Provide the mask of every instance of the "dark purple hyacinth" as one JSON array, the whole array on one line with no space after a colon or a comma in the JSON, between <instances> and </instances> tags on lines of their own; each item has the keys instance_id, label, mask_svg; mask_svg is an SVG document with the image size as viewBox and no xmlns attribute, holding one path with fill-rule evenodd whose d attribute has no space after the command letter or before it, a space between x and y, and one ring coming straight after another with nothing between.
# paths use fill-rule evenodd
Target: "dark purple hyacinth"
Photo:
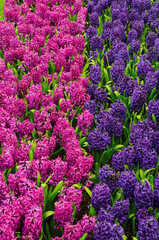
<instances>
[{"instance_id":1,"label":"dark purple hyacinth","mask_svg":"<svg viewBox=\"0 0 159 240\"><path fill-rule=\"evenodd\" d=\"M93 189L92 192L92 199L91 197L92 204L96 211L97 212L102 208L106 209L108 205L109 206L110 205L111 195L109 186L107 184L103 183L104 184L96 184Z\"/></svg>"},{"instance_id":2,"label":"dark purple hyacinth","mask_svg":"<svg viewBox=\"0 0 159 240\"><path fill-rule=\"evenodd\" d=\"M136 86L138 87L135 87L134 91L133 91L130 103L131 103L130 107L132 112L139 112L143 109L142 108L146 101L146 90L144 86L140 85Z\"/></svg>"},{"instance_id":3,"label":"dark purple hyacinth","mask_svg":"<svg viewBox=\"0 0 159 240\"><path fill-rule=\"evenodd\" d=\"M154 46L156 38L157 38L157 34L153 32L149 32L146 38L146 41L148 48Z\"/></svg>"},{"instance_id":4,"label":"dark purple hyacinth","mask_svg":"<svg viewBox=\"0 0 159 240\"><path fill-rule=\"evenodd\" d=\"M92 37L97 35L97 29L95 27L91 26L87 29L86 35L87 37L92 38Z\"/></svg>"},{"instance_id":5,"label":"dark purple hyacinth","mask_svg":"<svg viewBox=\"0 0 159 240\"><path fill-rule=\"evenodd\" d=\"M118 79L116 86L116 90L118 90L120 94L121 94L123 95L125 91L125 96L127 97L132 95L133 91L133 84L134 86L133 81L129 76L124 75L123 77Z\"/></svg>"},{"instance_id":6,"label":"dark purple hyacinth","mask_svg":"<svg viewBox=\"0 0 159 240\"><path fill-rule=\"evenodd\" d=\"M136 184L135 191L134 190L135 205L136 209L140 209L145 208L153 207L154 203L154 197L151 185L150 184L146 179L144 182L141 182L141 181Z\"/></svg>"},{"instance_id":7,"label":"dark purple hyacinth","mask_svg":"<svg viewBox=\"0 0 159 240\"><path fill-rule=\"evenodd\" d=\"M158 87L158 80L156 72L152 73L153 72L149 72L146 74L145 81L145 88L147 92L148 93L150 94L154 87L155 88L157 89Z\"/></svg>"},{"instance_id":8,"label":"dark purple hyacinth","mask_svg":"<svg viewBox=\"0 0 159 240\"><path fill-rule=\"evenodd\" d=\"M98 85L92 83L88 86L87 91L87 92L91 97L91 99L95 99L95 91L98 87Z\"/></svg>"},{"instance_id":9,"label":"dark purple hyacinth","mask_svg":"<svg viewBox=\"0 0 159 240\"><path fill-rule=\"evenodd\" d=\"M138 239L141 240L158 240L159 236L159 225L157 219L153 216L151 216L146 218L140 219L138 226Z\"/></svg>"},{"instance_id":10,"label":"dark purple hyacinth","mask_svg":"<svg viewBox=\"0 0 159 240\"><path fill-rule=\"evenodd\" d=\"M124 169L124 165L129 165L131 169L132 168L133 168L135 164L135 156L136 158L134 148L131 146L127 146L129 147L125 147L122 151L118 151L117 153L113 155L112 160L112 165L114 169L116 172L119 171L123 171Z\"/></svg>"},{"instance_id":11,"label":"dark purple hyacinth","mask_svg":"<svg viewBox=\"0 0 159 240\"><path fill-rule=\"evenodd\" d=\"M130 45L130 52L131 54L136 53L139 51L140 51L140 41L138 40L133 40Z\"/></svg>"},{"instance_id":12,"label":"dark purple hyacinth","mask_svg":"<svg viewBox=\"0 0 159 240\"><path fill-rule=\"evenodd\" d=\"M154 182L154 203L157 208L159 208L159 176L158 174Z\"/></svg>"},{"instance_id":13,"label":"dark purple hyacinth","mask_svg":"<svg viewBox=\"0 0 159 240\"><path fill-rule=\"evenodd\" d=\"M133 29L129 31L128 34L127 40L127 44L130 44L133 40L137 41L138 37L136 36L138 35L136 30L134 29Z\"/></svg>"},{"instance_id":14,"label":"dark purple hyacinth","mask_svg":"<svg viewBox=\"0 0 159 240\"><path fill-rule=\"evenodd\" d=\"M154 60L156 62L158 59L157 52L154 47L150 47L148 50L147 54L146 55L146 59L151 62Z\"/></svg>"},{"instance_id":15,"label":"dark purple hyacinth","mask_svg":"<svg viewBox=\"0 0 159 240\"><path fill-rule=\"evenodd\" d=\"M107 184L108 184L109 187L112 192L116 187L117 189L118 183L119 176L114 172L112 168L110 168L110 166L106 164L103 168L99 169L99 179L103 184L103 182Z\"/></svg>"},{"instance_id":16,"label":"dark purple hyacinth","mask_svg":"<svg viewBox=\"0 0 159 240\"><path fill-rule=\"evenodd\" d=\"M94 97L96 101L99 101L103 103L103 102L107 102L107 93L103 88L99 88L99 87L95 89L94 93Z\"/></svg>"},{"instance_id":17,"label":"dark purple hyacinth","mask_svg":"<svg viewBox=\"0 0 159 240\"><path fill-rule=\"evenodd\" d=\"M111 104L111 108L109 112L112 116L119 119L119 121L124 122L126 117L126 112L127 110L124 104L125 103L123 103L119 100L117 100L116 103Z\"/></svg>"},{"instance_id":18,"label":"dark purple hyacinth","mask_svg":"<svg viewBox=\"0 0 159 240\"><path fill-rule=\"evenodd\" d=\"M108 132L110 134L115 135L113 136L118 137L122 136L123 128L123 126L121 122L116 118L115 118L109 114L110 113L104 110L102 110L97 116L97 123L96 125L99 130Z\"/></svg>"},{"instance_id":19,"label":"dark purple hyacinth","mask_svg":"<svg viewBox=\"0 0 159 240\"><path fill-rule=\"evenodd\" d=\"M91 26L98 27L99 27L99 17L97 13L98 12L94 12L90 14L90 16Z\"/></svg>"},{"instance_id":20,"label":"dark purple hyacinth","mask_svg":"<svg viewBox=\"0 0 159 240\"><path fill-rule=\"evenodd\" d=\"M118 224L111 224L110 222L104 221L106 222L97 222L95 225L93 237L94 240L123 240L124 231L122 227L117 225Z\"/></svg>"},{"instance_id":21,"label":"dark purple hyacinth","mask_svg":"<svg viewBox=\"0 0 159 240\"><path fill-rule=\"evenodd\" d=\"M137 68L137 75L142 78L145 78L147 73L149 72L153 72L154 70L151 64L149 63L151 62L146 61L142 61L138 63Z\"/></svg>"},{"instance_id":22,"label":"dark purple hyacinth","mask_svg":"<svg viewBox=\"0 0 159 240\"><path fill-rule=\"evenodd\" d=\"M126 221L128 219L129 213L129 206L130 204L128 199L126 200L122 200L116 201L113 207L112 208L111 212L119 222L121 224L123 224L125 220Z\"/></svg>"},{"instance_id":23,"label":"dark purple hyacinth","mask_svg":"<svg viewBox=\"0 0 159 240\"><path fill-rule=\"evenodd\" d=\"M111 71L110 71L113 82L113 83L117 83L115 82L119 81L120 77L121 79L125 71L125 66L123 61L119 60L115 60L113 66L111 67Z\"/></svg>"},{"instance_id":24,"label":"dark purple hyacinth","mask_svg":"<svg viewBox=\"0 0 159 240\"><path fill-rule=\"evenodd\" d=\"M97 65L92 65L90 69L90 81L94 83L99 83L101 80L101 68L96 64Z\"/></svg>"},{"instance_id":25,"label":"dark purple hyacinth","mask_svg":"<svg viewBox=\"0 0 159 240\"><path fill-rule=\"evenodd\" d=\"M112 223L114 223L115 217L111 212L111 209L113 208L109 207L108 208L108 209L101 208L99 212L98 211L97 220L100 222L104 222L104 221Z\"/></svg>"},{"instance_id":26,"label":"dark purple hyacinth","mask_svg":"<svg viewBox=\"0 0 159 240\"><path fill-rule=\"evenodd\" d=\"M85 110L89 110L89 112L95 115L96 113L97 108L96 105L96 101L94 100L87 100L85 103L84 108Z\"/></svg>"},{"instance_id":27,"label":"dark purple hyacinth","mask_svg":"<svg viewBox=\"0 0 159 240\"><path fill-rule=\"evenodd\" d=\"M159 100L151 100L149 103L147 113L148 113L148 117L151 121L152 119L152 115L153 113L157 121L159 121Z\"/></svg>"},{"instance_id":28,"label":"dark purple hyacinth","mask_svg":"<svg viewBox=\"0 0 159 240\"><path fill-rule=\"evenodd\" d=\"M119 180L119 187L123 189L124 193L124 197L127 199L132 200L132 199L134 195L134 193L135 187L137 183L136 174L132 171L128 170L124 170L126 171L121 172Z\"/></svg>"},{"instance_id":29,"label":"dark purple hyacinth","mask_svg":"<svg viewBox=\"0 0 159 240\"><path fill-rule=\"evenodd\" d=\"M88 138L88 143L90 147L91 150L96 150L98 151L105 150L107 146L109 146L111 143L111 139L108 133L102 131L97 128L94 129L94 130L89 133Z\"/></svg>"},{"instance_id":30,"label":"dark purple hyacinth","mask_svg":"<svg viewBox=\"0 0 159 240\"><path fill-rule=\"evenodd\" d=\"M141 208L143 209L139 209L136 214L136 218L135 221L137 228L139 223L139 222L141 219L145 219L150 216L150 214L148 210L149 209Z\"/></svg>"},{"instance_id":31,"label":"dark purple hyacinth","mask_svg":"<svg viewBox=\"0 0 159 240\"><path fill-rule=\"evenodd\" d=\"M92 36L92 39L91 37L90 42L91 50L94 51L98 50L99 52L103 50L103 39L100 37L96 35L97 36Z\"/></svg>"},{"instance_id":32,"label":"dark purple hyacinth","mask_svg":"<svg viewBox=\"0 0 159 240\"><path fill-rule=\"evenodd\" d=\"M158 160L158 156L156 151L154 150L150 150L150 149L145 147L143 150L139 149L141 150L139 151L143 151L142 154L143 155L141 160L140 161L140 167L146 170L154 168L156 168Z\"/></svg>"}]
</instances>

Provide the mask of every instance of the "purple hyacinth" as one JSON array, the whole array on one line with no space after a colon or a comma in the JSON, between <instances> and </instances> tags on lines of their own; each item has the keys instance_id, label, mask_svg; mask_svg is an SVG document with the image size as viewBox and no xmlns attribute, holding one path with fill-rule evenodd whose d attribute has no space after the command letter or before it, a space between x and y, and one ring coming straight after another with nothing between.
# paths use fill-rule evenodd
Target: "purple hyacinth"
<instances>
[{"instance_id":1,"label":"purple hyacinth","mask_svg":"<svg viewBox=\"0 0 159 240\"><path fill-rule=\"evenodd\" d=\"M112 168L110 168L110 166L106 164L103 168L99 169L99 179L103 184L103 182L107 184L108 184L109 187L112 192L116 187L117 189L118 183L119 176L114 172Z\"/></svg>"},{"instance_id":2,"label":"purple hyacinth","mask_svg":"<svg viewBox=\"0 0 159 240\"><path fill-rule=\"evenodd\" d=\"M136 214L136 218L135 221L137 227L139 223L139 222L141 219L145 219L150 216L150 214L148 210L149 209L141 208L143 209L139 209Z\"/></svg>"},{"instance_id":3,"label":"purple hyacinth","mask_svg":"<svg viewBox=\"0 0 159 240\"><path fill-rule=\"evenodd\" d=\"M130 204L128 199L126 200L122 200L116 201L113 207L112 208L111 212L115 217L115 219L118 219L119 223L122 224L123 224L123 222L127 220L129 215L129 206Z\"/></svg>"},{"instance_id":4,"label":"purple hyacinth","mask_svg":"<svg viewBox=\"0 0 159 240\"><path fill-rule=\"evenodd\" d=\"M132 200L133 196L134 196L134 192L135 188L137 182L136 175L133 171L127 170L123 171L122 171L120 175L119 182L119 187L123 189L124 193L124 197L127 199Z\"/></svg>"},{"instance_id":5,"label":"purple hyacinth","mask_svg":"<svg viewBox=\"0 0 159 240\"><path fill-rule=\"evenodd\" d=\"M154 70L150 63L147 61L142 61L138 63L137 68L137 75L142 78L145 78L147 73L149 72L153 72Z\"/></svg>"},{"instance_id":6,"label":"purple hyacinth","mask_svg":"<svg viewBox=\"0 0 159 240\"><path fill-rule=\"evenodd\" d=\"M146 38L146 41L148 48L154 46L156 38L157 38L157 34L153 32L149 32Z\"/></svg>"},{"instance_id":7,"label":"purple hyacinth","mask_svg":"<svg viewBox=\"0 0 159 240\"><path fill-rule=\"evenodd\" d=\"M124 104L125 103L123 103L119 100L117 100L116 103L111 104L111 108L109 112L112 116L119 119L119 121L124 122L126 117L126 112L127 110Z\"/></svg>"},{"instance_id":8,"label":"purple hyacinth","mask_svg":"<svg viewBox=\"0 0 159 240\"><path fill-rule=\"evenodd\" d=\"M121 94L123 95L125 91L125 96L127 97L132 95L133 91L133 84L134 86L132 79L128 76L124 75L123 77L118 79L116 86L116 90L118 90L120 94Z\"/></svg>"},{"instance_id":9,"label":"purple hyacinth","mask_svg":"<svg viewBox=\"0 0 159 240\"><path fill-rule=\"evenodd\" d=\"M91 26L87 29L86 35L87 37L92 38L92 37L97 35L97 29L95 27Z\"/></svg>"},{"instance_id":10,"label":"purple hyacinth","mask_svg":"<svg viewBox=\"0 0 159 240\"><path fill-rule=\"evenodd\" d=\"M132 168L133 168L135 164L135 152L133 147L131 146L127 146L129 147L125 147L122 151L118 151L117 153L113 155L112 160L112 165L115 171L120 171L124 170L124 165L129 165L131 169Z\"/></svg>"},{"instance_id":11,"label":"purple hyacinth","mask_svg":"<svg viewBox=\"0 0 159 240\"><path fill-rule=\"evenodd\" d=\"M145 104L146 100L146 89L143 87L145 86L139 85L138 86L134 88L134 90L132 94L131 101L130 100L131 106L130 105L131 111L138 112L140 112L142 110L142 106Z\"/></svg>"},{"instance_id":12,"label":"purple hyacinth","mask_svg":"<svg viewBox=\"0 0 159 240\"><path fill-rule=\"evenodd\" d=\"M103 183L104 184L96 184L93 189L92 192L92 199L91 197L92 204L95 209L97 212L102 208L106 208L110 205L111 195L109 186L107 184Z\"/></svg>"},{"instance_id":13,"label":"purple hyacinth","mask_svg":"<svg viewBox=\"0 0 159 240\"><path fill-rule=\"evenodd\" d=\"M136 53L139 51L140 51L140 41L139 40L135 41L137 40L133 40L130 45L130 50L131 54Z\"/></svg>"},{"instance_id":14,"label":"purple hyacinth","mask_svg":"<svg viewBox=\"0 0 159 240\"><path fill-rule=\"evenodd\" d=\"M100 37L96 35L97 36L92 36L92 39L91 37L90 42L91 50L94 51L98 50L99 52L103 50L103 39Z\"/></svg>"},{"instance_id":15,"label":"purple hyacinth","mask_svg":"<svg viewBox=\"0 0 159 240\"><path fill-rule=\"evenodd\" d=\"M148 112L147 110L148 114L148 117L151 121L152 119L152 114L154 114L157 121L159 121L159 100L151 100L149 103L148 108Z\"/></svg>"},{"instance_id":16,"label":"purple hyacinth","mask_svg":"<svg viewBox=\"0 0 159 240\"><path fill-rule=\"evenodd\" d=\"M94 96L95 100L99 101L103 103L103 102L107 102L107 92L102 88L98 88L100 87L96 88L94 92Z\"/></svg>"},{"instance_id":17,"label":"purple hyacinth","mask_svg":"<svg viewBox=\"0 0 159 240\"><path fill-rule=\"evenodd\" d=\"M125 71L125 66L123 61L115 60L113 66L111 68L111 76L114 83L116 83L118 80L119 79L122 77Z\"/></svg>"},{"instance_id":18,"label":"purple hyacinth","mask_svg":"<svg viewBox=\"0 0 159 240\"><path fill-rule=\"evenodd\" d=\"M90 81L92 81L94 83L99 83L101 80L101 68L96 64L97 65L92 65L90 69Z\"/></svg>"},{"instance_id":19,"label":"purple hyacinth","mask_svg":"<svg viewBox=\"0 0 159 240\"><path fill-rule=\"evenodd\" d=\"M88 138L88 143L90 147L91 150L96 150L98 151L105 150L107 146L111 144L111 138L110 138L108 133L97 129L96 127L94 130L89 133Z\"/></svg>"},{"instance_id":20,"label":"purple hyacinth","mask_svg":"<svg viewBox=\"0 0 159 240\"><path fill-rule=\"evenodd\" d=\"M130 44L133 40L137 40L138 39L137 36L137 31L134 29L133 29L129 31L128 34L127 40L127 44Z\"/></svg>"},{"instance_id":21,"label":"purple hyacinth","mask_svg":"<svg viewBox=\"0 0 159 240\"><path fill-rule=\"evenodd\" d=\"M84 108L85 110L89 110L89 112L95 115L96 113L97 108L96 105L96 101L94 100L87 100L85 103Z\"/></svg>"},{"instance_id":22,"label":"purple hyacinth","mask_svg":"<svg viewBox=\"0 0 159 240\"><path fill-rule=\"evenodd\" d=\"M110 222L106 222L107 221L103 222L97 222L95 225L94 232L93 236L94 240L123 240L124 231L122 227L117 225L118 224L111 224Z\"/></svg>"},{"instance_id":23,"label":"purple hyacinth","mask_svg":"<svg viewBox=\"0 0 159 240\"><path fill-rule=\"evenodd\" d=\"M159 230L159 225L157 219L153 216L151 216L146 218L140 219L138 227L138 239L141 240L157 240L159 237L159 233L158 228Z\"/></svg>"},{"instance_id":24,"label":"purple hyacinth","mask_svg":"<svg viewBox=\"0 0 159 240\"><path fill-rule=\"evenodd\" d=\"M157 175L156 179L155 177L154 186L154 203L157 208L159 208L159 175Z\"/></svg>"},{"instance_id":25,"label":"purple hyacinth","mask_svg":"<svg viewBox=\"0 0 159 240\"><path fill-rule=\"evenodd\" d=\"M106 211L104 208L101 208L99 212L98 211L97 220L100 222L104 222L104 221L112 223L114 223L115 217L111 212L111 209L113 208L109 207L108 207Z\"/></svg>"},{"instance_id":26,"label":"purple hyacinth","mask_svg":"<svg viewBox=\"0 0 159 240\"><path fill-rule=\"evenodd\" d=\"M135 189L134 194L135 200L136 206L135 204L136 209L140 209L145 208L153 207L154 203L154 198L152 188L150 184L146 179L144 182L141 182L141 181L137 183Z\"/></svg>"},{"instance_id":27,"label":"purple hyacinth","mask_svg":"<svg viewBox=\"0 0 159 240\"><path fill-rule=\"evenodd\" d=\"M90 17L91 25L95 27L99 27L99 17L97 13L98 12L94 12L90 14Z\"/></svg>"},{"instance_id":28,"label":"purple hyacinth","mask_svg":"<svg viewBox=\"0 0 159 240\"><path fill-rule=\"evenodd\" d=\"M156 168L158 160L158 156L156 151L154 150L152 150L144 148L143 151L143 155L140 165L140 167L145 169L146 170L153 168Z\"/></svg>"},{"instance_id":29,"label":"purple hyacinth","mask_svg":"<svg viewBox=\"0 0 159 240\"><path fill-rule=\"evenodd\" d=\"M147 93L149 93L150 94L154 87L155 88L157 89L158 85L158 80L156 72L152 73L153 72L149 72L146 74L145 83L145 87L147 91Z\"/></svg>"},{"instance_id":30,"label":"purple hyacinth","mask_svg":"<svg viewBox=\"0 0 159 240\"><path fill-rule=\"evenodd\" d=\"M115 118L108 113L107 111L103 110L101 111L100 112L97 117L97 123L96 125L99 130L108 132L110 134L115 135L113 136L118 137L122 136L123 128L123 126L121 122L116 118Z\"/></svg>"},{"instance_id":31,"label":"purple hyacinth","mask_svg":"<svg viewBox=\"0 0 159 240\"><path fill-rule=\"evenodd\" d=\"M146 59L151 62L154 60L156 62L158 59L157 52L154 47L150 47L148 50L147 54L146 55Z\"/></svg>"}]
</instances>

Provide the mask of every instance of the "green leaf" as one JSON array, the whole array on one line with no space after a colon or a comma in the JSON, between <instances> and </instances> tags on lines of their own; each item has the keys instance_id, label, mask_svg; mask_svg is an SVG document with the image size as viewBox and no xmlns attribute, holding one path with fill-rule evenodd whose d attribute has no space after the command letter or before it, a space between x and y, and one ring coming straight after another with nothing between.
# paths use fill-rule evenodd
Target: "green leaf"
<instances>
[{"instance_id":1,"label":"green leaf","mask_svg":"<svg viewBox=\"0 0 159 240\"><path fill-rule=\"evenodd\" d=\"M46 231L48 239L49 240L51 240L51 233L50 232L48 223L46 223Z\"/></svg>"},{"instance_id":2,"label":"green leaf","mask_svg":"<svg viewBox=\"0 0 159 240\"><path fill-rule=\"evenodd\" d=\"M121 193L119 192L117 192L114 199L113 200L112 206L113 205L114 207L115 202L119 200L121 197Z\"/></svg>"},{"instance_id":3,"label":"green leaf","mask_svg":"<svg viewBox=\"0 0 159 240\"><path fill-rule=\"evenodd\" d=\"M51 156L53 157L59 154L61 150L62 151L64 148L62 146L61 148L56 151L57 152L51 153Z\"/></svg>"},{"instance_id":4,"label":"green leaf","mask_svg":"<svg viewBox=\"0 0 159 240\"><path fill-rule=\"evenodd\" d=\"M48 211L44 213L42 217L43 219L44 220L49 217L53 215L54 215L55 212L53 211Z\"/></svg>"},{"instance_id":5,"label":"green leaf","mask_svg":"<svg viewBox=\"0 0 159 240\"><path fill-rule=\"evenodd\" d=\"M91 205L90 207L89 216L93 216L91 217L96 216L96 212L93 206Z\"/></svg>"},{"instance_id":6,"label":"green leaf","mask_svg":"<svg viewBox=\"0 0 159 240\"><path fill-rule=\"evenodd\" d=\"M57 195L61 190L63 186L63 181L59 182L53 191L48 197L46 205L47 205L46 208L48 209L52 209L52 207L54 203L54 201Z\"/></svg>"},{"instance_id":7,"label":"green leaf","mask_svg":"<svg viewBox=\"0 0 159 240\"><path fill-rule=\"evenodd\" d=\"M87 238L88 234L89 233L85 233L80 239L81 240L85 240Z\"/></svg>"},{"instance_id":8,"label":"green leaf","mask_svg":"<svg viewBox=\"0 0 159 240\"><path fill-rule=\"evenodd\" d=\"M135 214L133 213L129 215L129 219L135 216Z\"/></svg>"},{"instance_id":9,"label":"green leaf","mask_svg":"<svg viewBox=\"0 0 159 240\"><path fill-rule=\"evenodd\" d=\"M156 118L154 114L152 114L152 120L156 122Z\"/></svg>"},{"instance_id":10,"label":"green leaf","mask_svg":"<svg viewBox=\"0 0 159 240\"><path fill-rule=\"evenodd\" d=\"M140 175L141 179L144 179L145 177L144 172L141 168L140 171Z\"/></svg>"},{"instance_id":11,"label":"green leaf","mask_svg":"<svg viewBox=\"0 0 159 240\"><path fill-rule=\"evenodd\" d=\"M29 158L31 162L33 161L34 157L33 151L31 149L29 152Z\"/></svg>"},{"instance_id":12,"label":"green leaf","mask_svg":"<svg viewBox=\"0 0 159 240\"><path fill-rule=\"evenodd\" d=\"M75 204L71 204L73 205L73 219L75 219L76 213L76 208Z\"/></svg>"},{"instance_id":13,"label":"green leaf","mask_svg":"<svg viewBox=\"0 0 159 240\"><path fill-rule=\"evenodd\" d=\"M92 197L92 193L89 188L88 189L85 185L84 187L89 196Z\"/></svg>"},{"instance_id":14,"label":"green leaf","mask_svg":"<svg viewBox=\"0 0 159 240\"><path fill-rule=\"evenodd\" d=\"M83 69L83 73L85 73L85 72L89 67L89 62L87 62L84 67Z\"/></svg>"},{"instance_id":15,"label":"green leaf","mask_svg":"<svg viewBox=\"0 0 159 240\"><path fill-rule=\"evenodd\" d=\"M46 180L43 184L46 185L54 174L53 172Z\"/></svg>"},{"instance_id":16,"label":"green leaf","mask_svg":"<svg viewBox=\"0 0 159 240\"><path fill-rule=\"evenodd\" d=\"M124 235L121 237L125 240L127 240L127 239L126 235Z\"/></svg>"},{"instance_id":17,"label":"green leaf","mask_svg":"<svg viewBox=\"0 0 159 240\"><path fill-rule=\"evenodd\" d=\"M83 137L80 141L80 145L82 148L84 141L85 143L86 137Z\"/></svg>"},{"instance_id":18,"label":"green leaf","mask_svg":"<svg viewBox=\"0 0 159 240\"><path fill-rule=\"evenodd\" d=\"M134 240L138 240L136 237L132 237L133 239Z\"/></svg>"},{"instance_id":19,"label":"green leaf","mask_svg":"<svg viewBox=\"0 0 159 240\"><path fill-rule=\"evenodd\" d=\"M37 187L39 187L40 186L41 176L39 172L37 172Z\"/></svg>"}]
</instances>

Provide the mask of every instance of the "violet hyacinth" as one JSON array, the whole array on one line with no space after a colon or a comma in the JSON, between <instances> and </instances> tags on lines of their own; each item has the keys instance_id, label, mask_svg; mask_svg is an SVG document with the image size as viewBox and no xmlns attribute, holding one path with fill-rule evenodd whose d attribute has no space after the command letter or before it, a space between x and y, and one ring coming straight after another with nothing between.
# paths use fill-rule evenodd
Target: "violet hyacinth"
<instances>
[{"instance_id":1,"label":"violet hyacinth","mask_svg":"<svg viewBox=\"0 0 159 240\"><path fill-rule=\"evenodd\" d=\"M120 188L122 188L124 192L124 197L127 199L132 200L132 199L134 195L134 194L135 187L137 183L136 175L133 171L127 170L121 172L119 180L119 184Z\"/></svg>"},{"instance_id":2,"label":"violet hyacinth","mask_svg":"<svg viewBox=\"0 0 159 240\"><path fill-rule=\"evenodd\" d=\"M126 200L122 200L116 201L114 205L111 210L111 214L113 214L116 220L117 218L118 220L120 223L121 224L123 224L124 221L128 219L129 213L129 206L130 204L128 199Z\"/></svg>"},{"instance_id":3,"label":"violet hyacinth","mask_svg":"<svg viewBox=\"0 0 159 240\"><path fill-rule=\"evenodd\" d=\"M159 209L159 175L157 175L156 179L155 177L154 186L154 201L155 207L156 205Z\"/></svg>"},{"instance_id":4,"label":"violet hyacinth","mask_svg":"<svg viewBox=\"0 0 159 240\"><path fill-rule=\"evenodd\" d=\"M145 208L153 207L154 203L154 196L151 185L150 184L146 179L144 182L141 182L137 183L135 188L134 195L136 206L135 204L136 209Z\"/></svg>"},{"instance_id":5,"label":"violet hyacinth","mask_svg":"<svg viewBox=\"0 0 159 240\"><path fill-rule=\"evenodd\" d=\"M159 225L157 219L153 216L149 216L151 217L144 218L139 220L138 231L138 239L141 240L149 240L147 239L157 240L159 236L159 231L158 233Z\"/></svg>"},{"instance_id":6,"label":"violet hyacinth","mask_svg":"<svg viewBox=\"0 0 159 240\"><path fill-rule=\"evenodd\" d=\"M97 222L95 225L94 232L93 236L95 240L105 240L107 239L112 240L116 239L117 240L122 240L123 238L122 236L124 235L124 231L122 227L117 225L118 224L111 224L110 222L106 222L107 221L103 222Z\"/></svg>"},{"instance_id":7,"label":"violet hyacinth","mask_svg":"<svg viewBox=\"0 0 159 240\"><path fill-rule=\"evenodd\" d=\"M111 197L110 190L110 189L107 184L103 183L104 184L96 184L93 189L92 192L92 199L91 197L92 204L95 209L97 212L102 208L107 208L105 207L109 206Z\"/></svg>"},{"instance_id":8,"label":"violet hyacinth","mask_svg":"<svg viewBox=\"0 0 159 240\"><path fill-rule=\"evenodd\" d=\"M100 182L108 184L109 187L112 192L118 185L118 181L119 177L113 170L114 169L111 169L109 165L106 164L105 166L99 169L99 178Z\"/></svg>"},{"instance_id":9,"label":"violet hyacinth","mask_svg":"<svg viewBox=\"0 0 159 240\"><path fill-rule=\"evenodd\" d=\"M111 144L111 140L108 133L107 132L103 132L101 131L97 128L94 129L94 130L89 133L88 138L88 143L90 147L91 150L98 150L98 151L106 149L107 146Z\"/></svg>"},{"instance_id":10,"label":"violet hyacinth","mask_svg":"<svg viewBox=\"0 0 159 240\"><path fill-rule=\"evenodd\" d=\"M135 152L133 147L131 146L127 146L129 147L125 147L122 151L118 151L117 153L113 155L112 160L112 165L115 171L120 171L124 170L124 165L129 165L131 169L132 168L133 168L135 164Z\"/></svg>"},{"instance_id":11,"label":"violet hyacinth","mask_svg":"<svg viewBox=\"0 0 159 240\"><path fill-rule=\"evenodd\" d=\"M95 66L91 66L90 71L90 81L92 81L94 83L99 83L101 80L101 70L99 66L97 65L93 65Z\"/></svg>"},{"instance_id":12,"label":"violet hyacinth","mask_svg":"<svg viewBox=\"0 0 159 240\"><path fill-rule=\"evenodd\" d=\"M153 113L157 121L159 121L159 100L152 100L149 102L148 109L148 117L151 121L152 119L152 115Z\"/></svg>"}]
</instances>

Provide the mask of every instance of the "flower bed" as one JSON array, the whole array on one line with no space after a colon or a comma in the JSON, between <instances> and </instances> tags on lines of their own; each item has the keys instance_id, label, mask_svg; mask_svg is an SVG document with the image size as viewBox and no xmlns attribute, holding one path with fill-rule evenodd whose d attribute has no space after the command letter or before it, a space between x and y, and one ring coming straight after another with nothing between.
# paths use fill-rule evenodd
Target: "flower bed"
<instances>
[{"instance_id":1,"label":"flower bed","mask_svg":"<svg viewBox=\"0 0 159 240\"><path fill-rule=\"evenodd\" d=\"M89 81L88 77L82 77L84 62L83 52L85 44L84 34L87 9L83 7L81 1L72 1L62 0L57 3L53 1L17 1L7 0L4 6L5 21L0 21L0 79L0 109L0 134L1 158L0 162L1 178L1 202L0 239L57 239L63 236L65 240L73 238L71 232L75 230L75 237L90 236L93 230L95 222L95 217L91 217L81 211L82 198L85 193L83 187L87 182L88 176L93 164L93 157L82 148L87 133L93 121L93 115L83 109L86 100L91 98L86 92Z\"/></svg>"},{"instance_id":2,"label":"flower bed","mask_svg":"<svg viewBox=\"0 0 159 240\"><path fill-rule=\"evenodd\" d=\"M0 21L0 169L0 239L5 240L19 239L48 240L83 240L87 239L102 240L133 239L146 240L150 239L155 240L159 239L159 177L158 173L159 165L158 157L159 151L159 49L159 5L158 1L142 0L92 0L88 1L76 0L23 0L6 0L4 6L4 13L5 21Z\"/></svg>"},{"instance_id":3,"label":"flower bed","mask_svg":"<svg viewBox=\"0 0 159 240\"><path fill-rule=\"evenodd\" d=\"M158 156L159 150L158 146L159 134L158 130L159 88L159 64L158 45L159 37L158 33L159 27L159 3L156 1L138 1L134 0L130 1L95 1L93 0L88 2L87 7L90 19L90 26L87 30L87 35L90 48L90 84L88 87L87 92L91 95L91 99L86 101L85 107L90 113L94 114L94 124L88 136L88 141L90 152L94 157L95 173L92 177L92 181L97 184L93 187L91 201L97 216L97 222L94 229L94 239L134 239L158 239L159 235L158 213Z\"/></svg>"}]
</instances>

